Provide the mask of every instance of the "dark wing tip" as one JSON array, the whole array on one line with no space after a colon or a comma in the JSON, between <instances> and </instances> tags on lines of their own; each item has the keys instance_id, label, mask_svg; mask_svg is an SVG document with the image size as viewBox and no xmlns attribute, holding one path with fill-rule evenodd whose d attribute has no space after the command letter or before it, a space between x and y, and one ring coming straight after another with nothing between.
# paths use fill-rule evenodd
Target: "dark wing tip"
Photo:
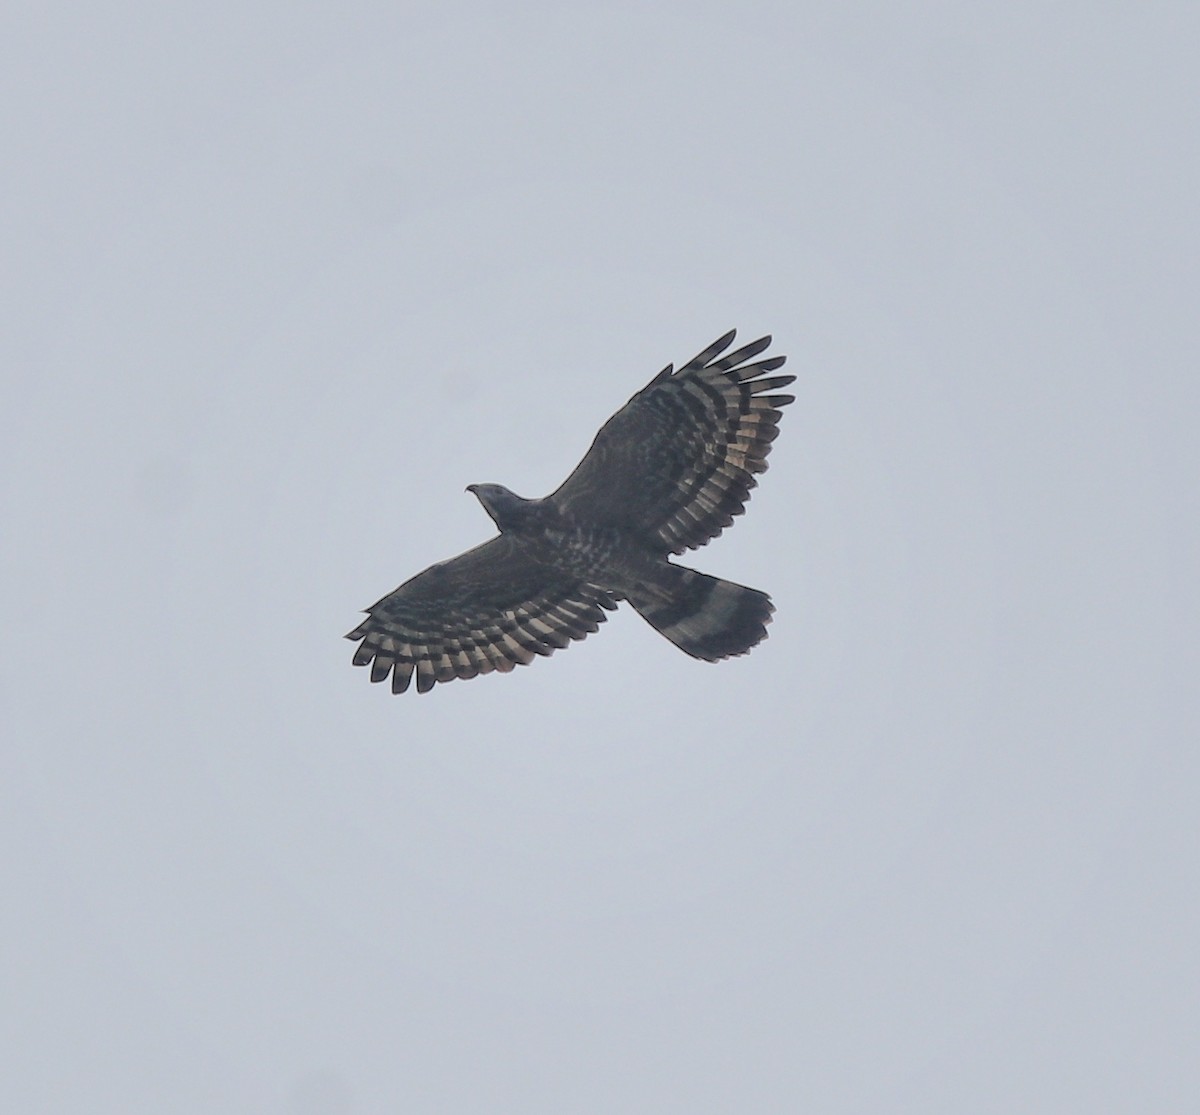
<instances>
[{"instance_id":1,"label":"dark wing tip","mask_svg":"<svg viewBox=\"0 0 1200 1115\"><path fill-rule=\"evenodd\" d=\"M768 334L753 341L733 352L728 353L711 364L712 368L719 371L727 371L745 363L764 351L772 343L772 337ZM739 378L745 378L745 373L741 372Z\"/></svg>"},{"instance_id":2,"label":"dark wing tip","mask_svg":"<svg viewBox=\"0 0 1200 1115\"><path fill-rule=\"evenodd\" d=\"M735 338L737 333L736 329L731 329L691 359L681 368L681 372L702 368L728 348Z\"/></svg>"}]
</instances>

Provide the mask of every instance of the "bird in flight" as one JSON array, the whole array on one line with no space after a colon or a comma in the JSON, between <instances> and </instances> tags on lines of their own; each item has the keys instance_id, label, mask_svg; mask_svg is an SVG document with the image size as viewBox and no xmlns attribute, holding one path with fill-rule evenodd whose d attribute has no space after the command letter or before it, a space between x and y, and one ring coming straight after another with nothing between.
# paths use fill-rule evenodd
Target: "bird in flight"
<instances>
[{"instance_id":1,"label":"bird in flight","mask_svg":"<svg viewBox=\"0 0 1200 1115\"><path fill-rule=\"evenodd\" d=\"M768 594L671 563L667 556L706 544L742 513L776 436L782 407L794 401L794 395L775 393L796 377L768 375L785 363L784 355L753 361L772 343L769 335L726 354L737 333L731 330L677 370L669 365L608 420L577 467L557 490L543 499L526 499L495 483L468 485L498 527L500 534L481 545L424 570L367 609L367 618L345 637L360 643L353 656L354 665L369 666L373 683L391 676L392 692L406 692L415 676L417 691L426 693L437 683L511 670L593 633L620 601L627 601L655 629L690 656L710 662L745 653L763 639L774 608Z\"/></svg>"}]
</instances>

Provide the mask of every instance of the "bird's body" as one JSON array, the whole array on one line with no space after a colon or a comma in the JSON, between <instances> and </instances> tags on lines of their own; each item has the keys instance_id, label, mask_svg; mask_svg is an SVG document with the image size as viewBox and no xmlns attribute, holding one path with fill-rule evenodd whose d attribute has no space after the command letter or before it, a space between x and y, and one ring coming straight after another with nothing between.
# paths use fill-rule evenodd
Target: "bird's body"
<instances>
[{"instance_id":1,"label":"bird's body","mask_svg":"<svg viewBox=\"0 0 1200 1115\"><path fill-rule=\"evenodd\" d=\"M468 485L468 490L474 492L502 532L524 547L528 561L549 561L556 571L567 576L608 586L617 598L624 599L641 584L666 557L657 553L624 524L580 520L575 513L562 509L552 499L526 500L500 485Z\"/></svg>"},{"instance_id":2,"label":"bird's body","mask_svg":"<svg viewBox=\"0 0 1200 1115\"><path fill-rule=\"evenodd\" d=\"M425 570L368 609L368 618L346 637L363 641L353 657L357 665L371 664L372 681L391 676L394 693L407 689L415 673L419 692L439 682L510 669L594 632L619 601L628 600L648 622L689 655L712 661L746 652L764 637L773 608L767 594L669 563L667 555L706 543L740 514L778 431L779 408L793 401L793 396L765 394L791 382L794 376L761 377L784 363L783 356L745 364L770 344L769 336L717 360L735 337L731 331L676 372L669 366L604 425L585 457L560 488L543 499L526 499L497 484L469 485L501 532L486 544Z\"/></svg>"}]
</instances>

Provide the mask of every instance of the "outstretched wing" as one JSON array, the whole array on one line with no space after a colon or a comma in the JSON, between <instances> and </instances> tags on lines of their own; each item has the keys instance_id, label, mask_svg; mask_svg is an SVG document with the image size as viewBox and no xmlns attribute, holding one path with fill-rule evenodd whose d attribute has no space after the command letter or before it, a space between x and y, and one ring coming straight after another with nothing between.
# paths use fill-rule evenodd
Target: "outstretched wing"
<instances>
[{"instance_id":1,"label":"outstretched wing","mask_svg":"<svg viewBox=\"0 0 1200 1115\"><path fill-rule=\"evenodd\" d=\"M509 535L501 535L475 548L425 570L367 609L368 618L345 637L362 641L353 658L355 666L371 664L371 681L380 682L391 673L393 693L406 691L415 673L418 692L427 692L436 683L498 671L505 672L594 632L616 604L609 594L538 560L527 545Z\"/></svg>"},{"instance_id":2,"label":"outstretched wing","mask_svg":"<svg viewBox=\"0 0 1200 1115\"><path fill-rule=\"evenodd\" d=\"M669 365L605 424L577 468L549 498L562 510L600 524L621 526L676 554L708 542L741 514L777 434L780 408L795 400L793 395L769 393L794 381L795 376L764 376L785 364L783 355L748 364L771 344L768 335L722 357L737 333L732 330L677 370Z\"/></svg>"}]
</instances>

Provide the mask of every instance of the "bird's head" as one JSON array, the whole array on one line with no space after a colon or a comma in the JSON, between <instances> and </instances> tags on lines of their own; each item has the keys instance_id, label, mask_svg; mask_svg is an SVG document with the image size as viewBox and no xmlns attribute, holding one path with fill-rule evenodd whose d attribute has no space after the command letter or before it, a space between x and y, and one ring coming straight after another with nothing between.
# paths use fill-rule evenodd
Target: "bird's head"
<instances>
[{"instance_id":1,"label":"bird's head","mask_svg":"<svg viewBox=\"0 0 1200 1115\"><path fill-rule=\"evenodd\" d=\"M468 485L465 490L473 493L496 524L502 531L508 527L515 525L521 517L524 509L531 501L518 496L502 485L488 483Z\"/></svg>"}]
</instances>

